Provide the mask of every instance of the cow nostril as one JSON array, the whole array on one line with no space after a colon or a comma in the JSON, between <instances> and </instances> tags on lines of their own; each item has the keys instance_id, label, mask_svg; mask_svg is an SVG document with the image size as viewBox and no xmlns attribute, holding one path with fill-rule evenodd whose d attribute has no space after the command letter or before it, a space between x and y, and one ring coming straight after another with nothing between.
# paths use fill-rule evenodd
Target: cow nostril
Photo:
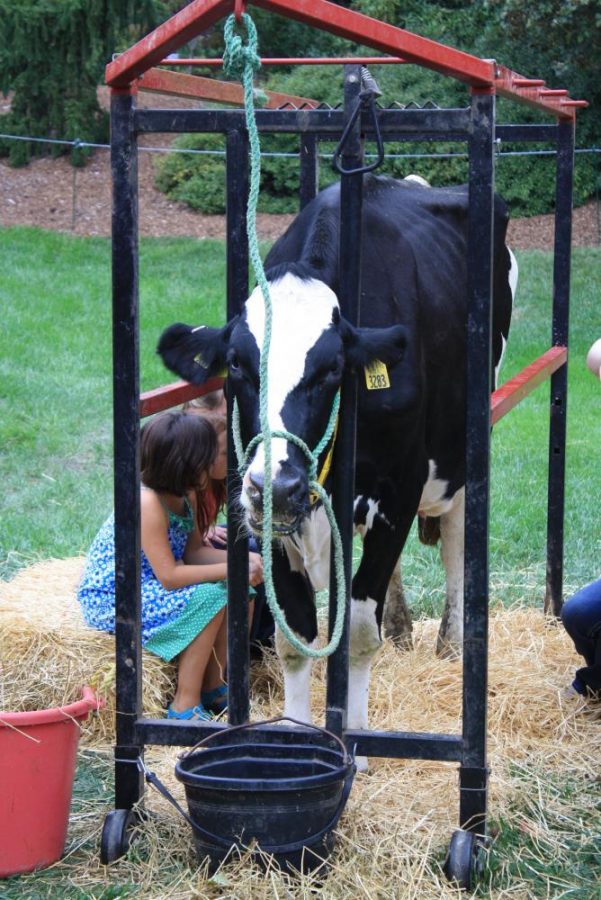
<instances>
[{"instance_id":1,"label":"cow nostril","mask_svg":"<svg viewBox=\"0 0 601 900\"><path fill-rule=\"evenodd\" d=\"M249 484L247 488L247 496L254 505L258 505L261 504L264 485L264 480L262 475L256 473L249 475Z\"/></svg>"},{"instance_id":2,"label":"cow nostril","mask_svg":"<svg viewBox=\"0 0 601 900\"><path fill-rule=\"evenodd\" d=\"M290 500L298 500L302 493L302 483L300 478L301 477L297 476L291 479L287 487L288 491L288 496Z\"/></svg>"},{"instance_id":3,"label":"cow nostril","mask_svg":"<svg viewBox=\"0 0 601 900\"><path fill-rule=\"evenodd\" d=\"M251 487L251 491L260 495L263 491L264 485L264 479L262 475L257 473L249 474L249 479Z\"/></svg>"},{"instance_id":4,"label":"cow nostril","mask_svg":"<svg viewBox=\"0 0 601 900\"><path fill-rule=\"evenodd\" d=\"M284 507L291 508L296 507L301 504L304 493L303 488L303 483L299 475L287 475L274 481L273 490L274 504Z\"/></svg>"}]
</instances>

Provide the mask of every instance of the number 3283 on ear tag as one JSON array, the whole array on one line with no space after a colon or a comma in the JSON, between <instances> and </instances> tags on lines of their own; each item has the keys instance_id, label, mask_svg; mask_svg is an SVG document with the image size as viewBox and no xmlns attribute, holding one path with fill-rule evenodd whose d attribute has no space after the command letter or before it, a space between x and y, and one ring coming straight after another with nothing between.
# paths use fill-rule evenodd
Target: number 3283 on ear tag
<instances>
[{"instance_id":1,"label":"number 3283 on ear tag","mask_svg":"<svg viewBox=\"0 0 601 900\"><path fill-rule=\"evenodd\" d=\"M390 381L386 365L382 362L378 360L374 360L370 365L364 368L367 390L378 390L390 388Z\"/></svg>"}]
</instances>

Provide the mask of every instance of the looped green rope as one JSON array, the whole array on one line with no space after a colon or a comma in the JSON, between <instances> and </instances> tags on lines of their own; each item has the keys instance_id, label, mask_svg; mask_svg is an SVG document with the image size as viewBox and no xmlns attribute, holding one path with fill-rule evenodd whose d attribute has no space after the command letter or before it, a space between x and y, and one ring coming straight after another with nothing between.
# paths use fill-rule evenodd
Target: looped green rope
<instances>
[{"instance_id":1,"label":"looped green rope","mask_svg":"<svg viewBox=\"0 0 601 900\"><path fill-rule=\"evenodd\" d=\"M323 436L315 449L311 451L306 443L298 436L285 430L270 431L271 437L281 437L297 445L309 460L309 477L311 481L318 480L317 469L319 457L329 442L334 432L339 411L340 401L340 391L335 395L329 421ZM263 434L255 435L244 451L240 438L239 427L239 411L236 401L234 407L234 437L237 457L239 462L239 474L243 476L251 453L257 445L264 441Z\"/></svg>"},{"instance_id":2,"label":"looped green rope","mask_svg":"<svg viewBox=\"0 0 601 900\"><path fill-rule=\"evenodd\" d=\"M236 22L235 15L229 16L224 27L225 50L223 56L223 67L226 75L237 78L242 81L248 74L252 81L253 71L258 71L261 66L260 58L257 51L258 42L256 28L252 19L248 14L242 13L242 21L246 28L248 39L248 45L244 46L240 35L234 33Z\"/></svg>"},{"instance_id":3,"label":"looped green rope","mask_svg":"<svg viewBox=\"0 0 601 900\"><path fill-rule=\"evenodd\" d=\"M331 639L325 647L313 648L303 643L291 630L277 601L273 584L273 560L271 538L263 543L264 584L269 607L285 639L303 655L314 658L329 656L338 648L342 634L346 601L346 586L344 574L342 543L330 500L316 478L317 459L301 439L285 431L271 432L268 417L268 364L271 339L272 309L269 288L259 251L259 243L256 228L256 216L260 182L260 145L253 104L253 73L261 66L257 51L257 35L254 23L248 14L244 13L242 19L248 38L248 46L244 47L241 38L234 33L235 15L230 15L226 21L224 33L225 44L224 67L226 72L242 79L245 114L249 138L251 163L249 194L247 212L247 229L250 260L263 296L265 311L265 326L260 358L260 433L251 448L261 441L264 443L264 470L266 474L263 492L263 533L269 536L273 535L273 505L271 476L272 462L271 444L272 436L283 437L301 447L311 462L309 487L322 500L331 529L335 552L334 557L337 591L337 608ZM249 451L242 448L239 427L239 414L236 406L234 412L234 440L240 468L245 469ZM332 433L336 418L331 416L327 432Z\"/></svg>"}]
</instances>

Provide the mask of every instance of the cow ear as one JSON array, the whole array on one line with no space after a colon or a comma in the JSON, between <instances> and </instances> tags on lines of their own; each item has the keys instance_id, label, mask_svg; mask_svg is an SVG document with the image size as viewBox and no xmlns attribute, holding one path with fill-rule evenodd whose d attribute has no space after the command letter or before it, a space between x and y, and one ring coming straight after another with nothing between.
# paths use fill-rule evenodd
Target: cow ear
<instances>
[{"instance_id":1,"label":"cow ear","mask_svg":"<svg viewBox=\"0 0 601 900\"><path fill-rule=\"evenodd\" d=\"M374 360L379 360L386 365L392 366L398 363L403 357L407 342L407 332L403 326L397 325L384 328L355 328L342 318L339 325L345 348L345 352L348 363L356 369L370 365Z\"/></svg>"},{"instance_id":2,"label":"cow ear","mask_svg":"<svg viewBox=\"0 0 601 900\"><path fill-rule=\"evenodd\" d=\"M161 336L156 350L166 367L188 382L195 384L202 384L209 378L222 373L226 363L226 356L231 332L236 319L234 319L221 329L202 326L196 328L180 323L176 323L165 330Z\"/></svg>"}]
</instances>

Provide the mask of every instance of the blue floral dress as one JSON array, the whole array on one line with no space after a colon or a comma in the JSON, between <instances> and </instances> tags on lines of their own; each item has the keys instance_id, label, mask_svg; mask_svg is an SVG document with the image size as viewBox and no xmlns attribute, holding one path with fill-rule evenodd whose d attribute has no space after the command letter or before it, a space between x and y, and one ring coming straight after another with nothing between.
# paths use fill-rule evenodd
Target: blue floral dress
<instances>
[{"instance_id":1,"label":"blue floral dress","mask_svg":"<svg viewBox=\"0 0 601 900\"><path fill-rule=\"evenodd\" d=\"M226 582L206 583L167 591L156 577L146 556L142 550L141 559L141 598L142 644L165 660L171 660L187 647L225 605L227 601ZM90 549L78 591L78 597L86 623L99 630L115 632L115 562L114 517L113 513L99 531ZM176 562L182 560L189 534L194 530L193 510L186 497L184 516L179 516L169 511L168 540Z\"/></svg>"}]
</instances>

